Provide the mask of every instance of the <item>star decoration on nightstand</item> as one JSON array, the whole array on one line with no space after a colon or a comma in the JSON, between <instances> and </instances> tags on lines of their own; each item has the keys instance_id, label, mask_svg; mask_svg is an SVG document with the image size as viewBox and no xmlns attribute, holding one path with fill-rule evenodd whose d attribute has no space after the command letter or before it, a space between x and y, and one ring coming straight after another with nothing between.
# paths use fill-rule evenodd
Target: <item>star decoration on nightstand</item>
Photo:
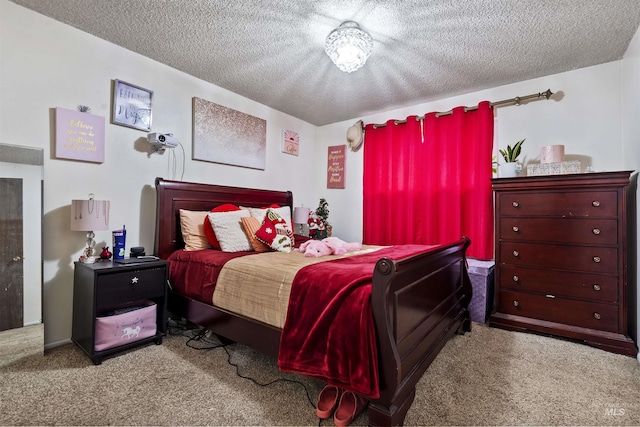
<instances>
[{"instance_id":1,"label":"star decoration on nightstand","mask_svg":"<svg viewBox=\"0 0 640 427\"><path fill-rule=\"evenodd\" d=\"M132 281L132 284L137 284L139 279L137 278L139 277L133 277L131 281Z\"/></svg>"}]
</instances>

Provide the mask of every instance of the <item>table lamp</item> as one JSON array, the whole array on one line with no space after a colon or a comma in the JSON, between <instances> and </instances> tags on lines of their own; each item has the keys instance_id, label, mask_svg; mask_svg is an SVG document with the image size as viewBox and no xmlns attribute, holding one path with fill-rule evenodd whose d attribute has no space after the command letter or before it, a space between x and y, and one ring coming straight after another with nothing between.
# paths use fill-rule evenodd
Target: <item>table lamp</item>
<instances>
[{"instance_id":1,"label":"table lamp","mask_svg":"<svg viewBox=\"0 0 640 427\"><path fill-rule=\"evenodd\" d=\"M304 207L295 207L293 213L293 220L294 224L300 224L300 229L299 234L303 236L304 229L304 225L308 224L308 220L310 212L310 208Z\"/></svg>"},{"instance_id":2,"label":"table lamp","mask_svg":"<svg viewBox=\"0 0 640 427\"><path fill-rule=\"evenodd\" d=\"M105 231L109 229L109 215L110 201L95 200L93 194L90 194L88 200L72 200L70 218L72 231L86 231L86 242L85 255L80 257L81 262L91 263L95 262L94 249L96 243L94 239L95 236L94 231Z\"/></svg>"}]
</instances>

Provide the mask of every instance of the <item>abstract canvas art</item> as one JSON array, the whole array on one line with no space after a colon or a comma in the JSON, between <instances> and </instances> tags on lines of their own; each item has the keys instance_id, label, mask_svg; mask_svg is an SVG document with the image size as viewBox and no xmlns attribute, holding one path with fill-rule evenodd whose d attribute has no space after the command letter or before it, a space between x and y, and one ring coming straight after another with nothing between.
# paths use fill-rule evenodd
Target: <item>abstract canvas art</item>
<instances>
[{"instance_id":1,"label":"abstract canvas art","mask_svg":"<svg viewBox=\"0 0 640 427\"><path fill-rule=\"evenodd\" d=\"M193 104L194 117L193 126L193 159L249 168L264 170L266 161L266 120L199 98L193 97Z\"/></svg>"}]
</instances>

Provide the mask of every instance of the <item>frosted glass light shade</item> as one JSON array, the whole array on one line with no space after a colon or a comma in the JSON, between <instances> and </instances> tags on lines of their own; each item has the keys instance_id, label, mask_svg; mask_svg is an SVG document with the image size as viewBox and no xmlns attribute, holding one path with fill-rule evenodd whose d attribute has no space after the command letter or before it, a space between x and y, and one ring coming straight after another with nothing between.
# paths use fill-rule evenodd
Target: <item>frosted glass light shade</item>
<instances>
[{"instance_id":1,"label":"frosted glass light shade","mask_svg":"<svg viewBox=\"0 0 640 427\"><path fill-rule=\"evenodd\" d=\"M329 34L325 42L325 51L338 68L343 71L351 73L362 67L370 55L373 47L373 40L369 34L362 30L356 22L347 20Z\"/></svg>"}]
</instances>

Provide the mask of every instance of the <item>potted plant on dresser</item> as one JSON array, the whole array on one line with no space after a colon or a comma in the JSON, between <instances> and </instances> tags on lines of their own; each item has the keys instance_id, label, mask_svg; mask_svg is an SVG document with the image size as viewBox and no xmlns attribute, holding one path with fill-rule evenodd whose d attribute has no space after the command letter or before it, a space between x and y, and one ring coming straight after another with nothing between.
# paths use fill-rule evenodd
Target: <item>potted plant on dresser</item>
<instances>
[{"instance_id":1,"label":"potted plant on dresser","mask_svg":"<svg viewBox=\"0 0 640 427\"><path fill-rule=\"evenodd\" d=\"M518 168L518 157L521 153L521 148L523 143L525 139L518 141L512 148L509 144L506 150L500 149L499 148L499 152L505 163L498 164L499 177L516 177L519 171Z\"/></svg>"}]
</instances>

